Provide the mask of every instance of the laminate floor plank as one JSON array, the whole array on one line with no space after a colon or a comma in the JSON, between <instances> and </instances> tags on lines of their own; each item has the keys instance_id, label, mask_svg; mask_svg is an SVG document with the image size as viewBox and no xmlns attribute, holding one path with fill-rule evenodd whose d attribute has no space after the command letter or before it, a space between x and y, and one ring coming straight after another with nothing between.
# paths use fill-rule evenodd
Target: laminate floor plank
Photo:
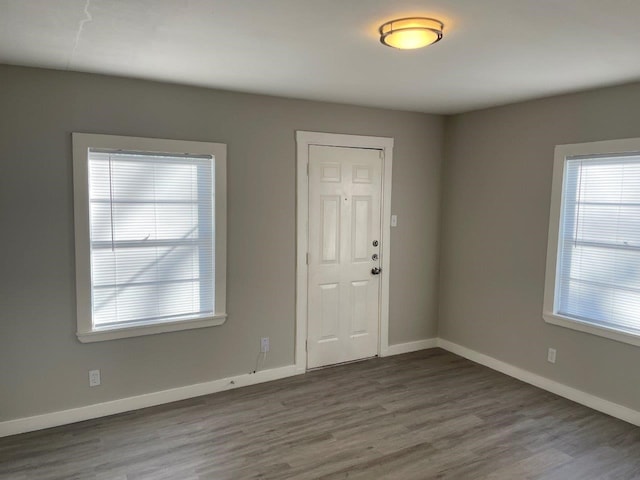
<instances>
[{"instance_id":1,"label":"laminate floor plank","mask_svg":"<svg viewBox=\"0 0 640 480\"><path fill-rule=\"evenodd\" d=\"M563 480L640 479L640 428L592 410L439 349L434 349L382 359L375 359L314 371L300 376L69 425L0 439L0 480L154 480L327 479L373 480L475 479L500 480L530 479Z\"/></svg>"}]
</instances>

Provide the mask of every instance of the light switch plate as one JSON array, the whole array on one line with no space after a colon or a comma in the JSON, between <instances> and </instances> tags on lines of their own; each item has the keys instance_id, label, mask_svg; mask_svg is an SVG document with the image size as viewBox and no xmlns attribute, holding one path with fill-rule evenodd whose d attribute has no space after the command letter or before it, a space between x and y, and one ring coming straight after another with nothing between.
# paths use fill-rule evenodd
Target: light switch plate
<instances>
[{"instance_id":1,"label":"light switch plate","mask_svg":"<svg viewBox=\"0 0 640 480\"><path fill-rule=\"evenodd\" d=\"M397 215L391 215L391 227L396 227L397 225Z\"/></svg>"}]
</instances>

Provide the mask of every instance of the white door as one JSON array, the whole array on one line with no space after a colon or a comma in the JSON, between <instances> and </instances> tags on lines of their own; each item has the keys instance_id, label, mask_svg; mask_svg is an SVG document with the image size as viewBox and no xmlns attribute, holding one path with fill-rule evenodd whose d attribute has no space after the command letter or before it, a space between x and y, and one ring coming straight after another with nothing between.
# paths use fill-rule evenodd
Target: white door
<instances>
[{"instance_id":1,"label":"white door","mask_svg":"<svg viewBox=\"0 0 640 480\"><path fill-rule=\"evenodd\" d=\"M381 233L382 150L310 145L309 154L309 251L307 355L308 369L374 356L378 353Z\"/></svg>"}]
</instances>

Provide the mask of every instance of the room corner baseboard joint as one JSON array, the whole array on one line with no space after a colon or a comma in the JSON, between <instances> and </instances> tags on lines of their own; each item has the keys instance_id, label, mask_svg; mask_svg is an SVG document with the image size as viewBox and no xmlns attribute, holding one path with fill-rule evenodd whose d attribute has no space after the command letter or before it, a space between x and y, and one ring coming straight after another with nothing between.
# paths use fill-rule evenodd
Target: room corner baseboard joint
<instances>
[{"instance_id":1,"label":"room corner baseboard joint","mask_svg":"<svg viewBox=\"0 0 640 480\"><path fill-rule=\"evenodd\" d=\"M381 356L387 356L398 355L437 347L438 338L430 338L421 340L398 344L390 345L387 348L385 352L382 352Z\"/></svg>"}]
</instances>

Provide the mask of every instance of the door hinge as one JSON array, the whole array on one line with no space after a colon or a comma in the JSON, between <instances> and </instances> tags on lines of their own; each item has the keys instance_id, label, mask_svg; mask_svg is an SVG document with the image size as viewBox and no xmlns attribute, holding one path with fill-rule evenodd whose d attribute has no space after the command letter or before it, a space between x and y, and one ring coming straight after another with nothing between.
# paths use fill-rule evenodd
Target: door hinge
<instances>
[{"instance_id":1,"label":"door hinge","mask_svg":"<svg viewBox=\"0 0 640 480\"><path fill-rule=\"evenodd\" d=\"M307 176L309 176L309 163L307 163L306 166Z\"/></svg>"},{"instance_id":2,"label":"door hinge","mask_svg":"<svg viewBox=\"0 0 640 480\"><path fill-rule=\"evenodd\" d=\"M308 352L308 340L305 340L305 351Z\"/></svg>"},{"instance_id":3,"label":"door hinge","mask_svg":"<svg viewBox=\"0 0 640 480\"><path fill-rule=\"evenodd\" d=\"M309 253L306 253L306 264L309 265Z\"/></svg>"}]
</instances>

